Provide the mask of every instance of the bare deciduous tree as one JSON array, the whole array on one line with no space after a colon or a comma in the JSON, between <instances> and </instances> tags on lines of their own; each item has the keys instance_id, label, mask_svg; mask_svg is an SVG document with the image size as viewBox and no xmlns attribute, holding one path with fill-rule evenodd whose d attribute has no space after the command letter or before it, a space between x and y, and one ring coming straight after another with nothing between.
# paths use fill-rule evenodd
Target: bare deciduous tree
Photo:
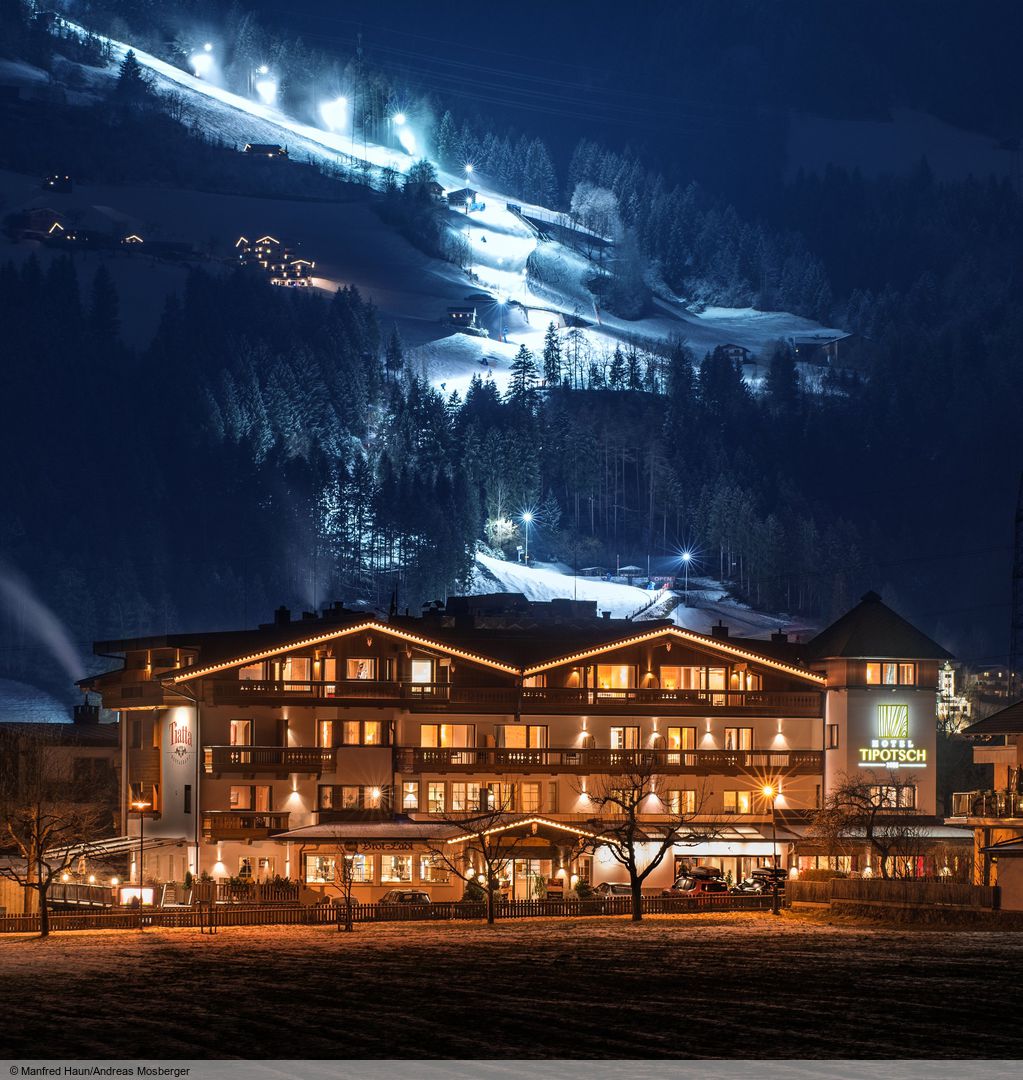
<instances>
[{"instance_id":1,"label":"bare deciduous tree","mask_svg":"<svg viewBox=\"0 0 1023 1080\"><path fill-rule=\"evenodd\" d=\"M0 874L18 883L25 890L26 908L32 891L36 891L40 916L40 937L49 935L48 893L51 886L82 854L82 849L98 836L105 824L102 813L94 804L84 802L72 775L71 759L40 724L40 732L20 737L6 746L0 776L0 843L17 857L0 868Z\"/></svg>"},{"instance_id":2,"label":"bare deciduous tree","mask_svg":"<svg viewBox=\"0 0 1023 1080\"><path fill-rule=\"evenodd\" d=\"M906 794L913 786L886 776L879 781L877 777L845 775L828 795L824 804L812 817L809 836L832 851L850 852L856 847L866 845L875 857L882 878L902 876L903 869L922 853L924 833L914 810L903 805Z\"/></svg>"},{"instance_id":3,"label":"bare deciduous tree","mask_svg":"<svg viewBox=\"0 0 1023 1080\"><path fill-rule=\"evenodd\" d=\"M720 835L720 824L704 817L707 800L705 788L694 792L691 799L674 806L664 800L671 777L657 771L656 765L639 757L635 765L621 773L599 776L585 793L596 812L589 826L596 837L586 845L592 850L604 849L628 872L632 901L632 921L642 920L642 885L676 845L691 846L711 840Z\"/></svg>"}]
</instances>

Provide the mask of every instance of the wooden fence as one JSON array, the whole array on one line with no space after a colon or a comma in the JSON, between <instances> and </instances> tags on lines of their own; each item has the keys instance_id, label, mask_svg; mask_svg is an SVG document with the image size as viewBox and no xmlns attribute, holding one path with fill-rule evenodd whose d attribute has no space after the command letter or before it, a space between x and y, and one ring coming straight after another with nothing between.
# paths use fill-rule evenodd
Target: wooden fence
<instances>
[{"instance_id":1,"label":"wooden fence","mask_svg":"<svg viewBox=\"0 0 1023 1080\"><path fill-rule=\"evenodd\" d=\"M345 922L345 906L340 903L323 903L310 906L292 905L201 904L175 909L141 909L67 914L50 913L50 931L139 929L143 927L190 928L213 931L223 927L270 925L334 925ZM632 897L611 897L607 898L501 901L495 913L498 920L543 917L623 916L632 914ZM455 901L416 905L390 904L352 904L353 923L415 921L485 920L486 904ZM690 897L643 897L642 907L644 915L701 913L711 911L770 910L771 895L701 894ZM0 917L0 933L39 933L39 915Z\"/></svg>"},{"instance_id":2,"label":"wooden fence","mask_svg":"<svg viewBox=\"0 0 1023 1080\"><path fill-rule=\"evenodd\" d=\"M911 905L990 909L999 908L999 889L995 886L978 886L964 883L907 879L888 880L876 878L837 878L826 881L787 881L785 896L787 905L803 903L838 905L861 904L902 906Z\"/></svg>"}]
</instances>

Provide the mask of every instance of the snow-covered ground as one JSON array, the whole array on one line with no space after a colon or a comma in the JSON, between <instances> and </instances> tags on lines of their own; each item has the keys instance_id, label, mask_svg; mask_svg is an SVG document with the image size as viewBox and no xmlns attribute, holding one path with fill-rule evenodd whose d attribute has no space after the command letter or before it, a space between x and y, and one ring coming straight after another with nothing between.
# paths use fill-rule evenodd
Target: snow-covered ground
<instances>
[{"instance_id":1,"label":"snow-covered ground","mask_svg":"<svg viewBox=\"0 0 1023 1080\"><path fill-rule=\"evenodd\" d=\"M696 315L673 303L659 302L659 314L631 322L594 310L583 283L592 268L584 257L555 241L543 244L544 252L562 262L566 280L540 297L530 290L525 264L539 242L533 230L507 208L507 202L522 203L516 194L493 190L484 176L440 172L439 180L449 190L471 185L486 208L470 213L448 210L447 228L469 241L472 279L457 267L416 253L368 210L339 212L333 204L296 206L277 200L261 214L249 214L245 229L277 227L317 261L318 284L329 290L340 284L356 284L378 303L385 325L395 322L410 345L429 346L413 358L426 367L435 386L462 390L476 371L504 386L508 348L525 344L536 353L553 312L594 321L588 333L596 350L611 349L621 338L685 338L699 357L718 344L735 343L760 353L780 338L821 330L814 322L782 312L713 308ZM293 159L334 162L351 157L404 171L426 148L415 145L416 153L351 138L349 131L333 131L289 117L275 107L235 94L136 48L138 61L152 72L158 92L180 94L197 125L240 147L249 142L286 143ZM445 307L466 302L467 295L483 292L494 297L495 303L481 305L479 315L492 337L481 341L450 334L444 323ZM145 221L155 215L168 193L161 189L159 199L151 189L147 208L135 206ZM112 77L129 44L110 40L115 63L105 76ZM500 299L516 301L522 308L505 308L505 342L500 342ZM546 208L524 206L524 210L552 216ZM411 116L407 130L422 143ZM185 227L190 218L179 215L177 220Z\"/></svg>"},{"instance_id":2,"label":"snow-covered ground","mask_svg":"<svg viewBox=\"0 0 1023 1080\"><path fill-rule=\"evenodd\" d=\"M781 629L805 639L815 631L809 624L757 611L728 597L726 588L711 578L691 577L687 598L680 590L652 590L575 574L548 564L527 567L517 562L500 560L478 552L470 593L476 595L497 592L518 592L533 601L547 601L558 598L596 601L598 611L610 611L612 618L635 618L639 621L669 619L682 628L706 634L719 622L725 624L733 636L764 638Z\"/></svg>"}]
</instances>

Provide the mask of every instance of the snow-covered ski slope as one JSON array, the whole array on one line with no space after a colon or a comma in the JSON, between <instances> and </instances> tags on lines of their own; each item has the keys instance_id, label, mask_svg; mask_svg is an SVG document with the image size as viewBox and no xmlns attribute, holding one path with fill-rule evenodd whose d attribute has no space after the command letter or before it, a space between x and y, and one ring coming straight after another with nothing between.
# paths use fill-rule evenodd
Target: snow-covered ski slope
<instances>
[{"instance_id":1,"label":"snow-covered ski slope","mask_svg":"<svg viewBox=\"0 0 1023 1080\"><path fill-rule=\"evenodd\" d=\"M493 378L503 389L510 357L521 343L537 352L552 314L576 315L593 322L586 335L594 349L611 348L623 337L684 338L699 356L720 344L737 344L759 353L781 338L822 333L830 337L842 333L788 313L712 307L697 315L674 303L659 301L656 314L631 322L597 311L588 303L584 280L592 268L584 258L553 240L543 247L563 261L571 281L558 292L534 295L526 279L526 262L539 242L533 230L507 208L507 202L522 203L515 193L496 192L478 172L470 176L440 173L440 180L448 190L471 185L486 208L469 214L448 210L448 228L469 241L473 281L455 266L416 255L410 259L423 284L409 289L403 268L392 258L385 262L373 256L373 223L382 247L395 248L383 235L393 230L368 215L354 243L336 242L329 226L316 236L318 247L304 252L317 260L324 289L352 283L365 289L379 305L385 320L396 319L408 340L423 350L412 355L435 385L463 391L474 373ZM414 155L299 121L266 104L235 94L126 43L108 38L116 65L131 46L142 65L152 72L159 93L178 92L201 127L240 147L248 142L286 143L293 158L336 162L340 155L361 159L373 166L406 170ZM489 339L450 334L443 323L445 308L481 291L494 297L494 302L480 304L479 317L491 334ZM517 301L515 307L498 307L498 299ZM388 290L388 271L401 283ZM552 214L548 209L524 206L524 210ZM326 220L333 211L324 206L319 213Z\"/></svg>"},{"instance_id":2,"label":"snow-covered ski slope","mask_svg":"<svg viewBox=\"0 0 1023 1080\"><path fill-rule=\"evenodd\" d=\"M668 619L683 628L706 634L718 623L725 624L733 636L763 638L784 629L806 640L816 629L808 624L756 611L729 598L723 586L711 578L691 577L687 600L679 591L651 590L574 574L548 565L527 567L519 563L497 559L478 552L469 593L476 595L498 592L516 592L535 602L561 598L596 602L598 611L609 611L612 618L634 618L638 621Z\"/></svg>"}]
</instances>

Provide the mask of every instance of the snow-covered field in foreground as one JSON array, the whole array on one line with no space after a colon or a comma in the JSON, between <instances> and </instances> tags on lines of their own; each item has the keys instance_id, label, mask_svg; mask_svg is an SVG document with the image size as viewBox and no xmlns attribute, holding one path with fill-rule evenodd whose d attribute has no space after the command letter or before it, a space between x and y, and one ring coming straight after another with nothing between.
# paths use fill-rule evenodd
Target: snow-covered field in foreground
<instances>
[{"instance_id":1,"label":"snow-covered field in foreground","mask_svg":"<svg viewBox=\"0 0 1023 1080\"><path fill-rule=\"evenodd\" d=\"M229 928L207 937L194 930L61 933L47 940L0 940L4 975L0 996L5 1021L2 1048L8 1058L148 1060L156 1053L162 1058L469 1059L464 1066L446 1060L436 1075L474 1078L524 1076L529 1068L480 1061L497 1058L860 1058L1023 1057L1023 1028L1015 1023L1018 973L1023 965L1023 934L829 924L787 912L651 917L636 926L623 918L510 920L489 928L478 923L359 925L352 935L327 927ZM853 1068L821 1066L819 1075L863 1076L862 1061ZM928 1067L937 1080L965 1075L932 1060ZM429 1066L411 1064L393 1075L426 1076ZM889 1059L881 1076L910 1076ZM283 1074L254 1064L253 1075ZM596 1065L594 1076L624 1075ZM701 1075L720 1075L710 1062Z\"/></svg>"}]
</instances>

